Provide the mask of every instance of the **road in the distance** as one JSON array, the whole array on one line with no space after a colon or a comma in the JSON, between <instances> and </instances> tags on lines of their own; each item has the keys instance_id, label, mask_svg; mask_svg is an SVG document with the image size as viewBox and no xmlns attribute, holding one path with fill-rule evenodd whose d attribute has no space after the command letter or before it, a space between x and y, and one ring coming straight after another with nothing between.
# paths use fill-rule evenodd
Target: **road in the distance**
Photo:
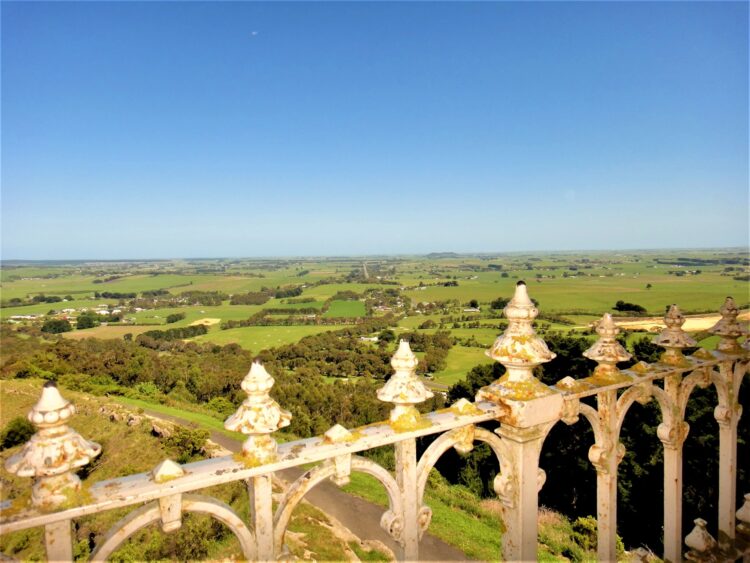
<instances>
[{"instance_id":1,"label":"road in the distance","mask_svg":"<svg viewBox=\"0 0 750 563\"><path fill-rule=\"evenodd\" d=\"M388 546L395 554L399 552L399 546L380 526L380 519L385 509L361 498L345 493L328 480L324 480L305 495L305 499L346 526L351 532L361 539L377 540ZM420 561L467 561L466 555L456 548L425 532L419 547ZM209 429L212 441L233 452L241 451L241 443L219 432ZM156 412L145 408L143 412L154 418L167 420L192 428L196 423L177 417ZM292 468L277 472L280 477L288 482L292 482L305 472L299 468Z\"/></svg>"}]
</instances>

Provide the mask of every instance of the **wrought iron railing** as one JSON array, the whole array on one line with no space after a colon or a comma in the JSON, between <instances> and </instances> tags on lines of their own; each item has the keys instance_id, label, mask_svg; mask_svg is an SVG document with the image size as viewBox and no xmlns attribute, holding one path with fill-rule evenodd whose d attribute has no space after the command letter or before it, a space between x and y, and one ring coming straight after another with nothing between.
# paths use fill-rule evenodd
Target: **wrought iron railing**
<instances>
[{"instance_id":1,"label":"wrought iron railing","mask_svg":"<svg viewBox=\"0 0 750 563\"><path fill-rule=\"evenodd\" d=\"M597 473L598 559L616 561L617 468L625 452L618 435L631 404L657 401L662 418L657 434L664 446L664 560L674 562L683 560L682 517L682 447L689 430L684 415L693 388L714 385L719 400L714 413L719 425L719 475L718 542L709 534L701 518L685 540L688 560L732 560L750 557L750 494L736 511L737 429L743 406L738 403L739 387L748 370L748 342L738 343L746 333L737 321L738 310L730 297L721 308L721 320L709 331L720 337L716 351L699 350L689 358L681 351L696 344L681 328L684 318L675 305L665 315L666 326L655 342L666 349L659 362L619 370L616 364L631 358L615 338L619 330L608 313L597 324L598 341L584 354L598 364L592 376L581 379L566 377L551 387L534 378L533 368L555 357L531 326L538 313L522 282L504 311L510 325L487 353L506 368L506 375L478 392L475 403L462 399L449 408L421 415L414 406L432 396L415 374L417 359L403 340L392 360L395 373L378 392L379 399L395 404L388 421L348 430L337 424L321 436L276 445L272 433L288 424L291 416L268 395L274 381L260 363L254 363L241 385L248 397L224 426L248 435L241 454L180 465L167 459L150 472L94 483L83 496L75 471L100 453L101 448L66 426L76 409L49 383L28 416L39 430L6 464L7 471L34 479L30 501L5 501L0 516L2 534L42 526L49 560L73 559L72 522L77 518L122 507L136 507L98 542L91 559L105 560L136 531L158 521L165 533L179 529L184 512L206 513L222 522L236 535L247 560L276 560L290 557L283 539L293 511L308 491L328 478L338 485L346 484L352 471L371 474L386 488L389 504L380 524L400 546L399 560L419 561L419 541L431 521L432 510L423 503L428 473L446 450L470 451L476 441L487 443L496 455L501 469L493 484L502 504L504 560L536 560L538 494L546 478L539 466L540 451L550 429L560 421L570 425L583 416L593 428L595 440L588 453ZM228 504L195 492L208 487L238 481L247 481L250 504L249 522L244 521ZM276 471L312 463L317 464L288 487L274 512L272 502L272 476ZM389 444L394 446L396 465L394 473L357 453ZM438 435L418 460L416 438ZM500 423L494 432L476 425L490 420ZM580 400L596 396L596 409Z\"/></svg>"}]
</instances>

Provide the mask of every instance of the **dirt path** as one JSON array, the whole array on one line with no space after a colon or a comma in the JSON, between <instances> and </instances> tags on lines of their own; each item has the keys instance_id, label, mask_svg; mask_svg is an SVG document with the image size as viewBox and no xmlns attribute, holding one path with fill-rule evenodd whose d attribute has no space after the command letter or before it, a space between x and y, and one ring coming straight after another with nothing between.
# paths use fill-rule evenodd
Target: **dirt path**
<instances>
[{"instance_id":1,"label":"dirt path","mask_svg":"<svg viewBox=\"0 0 750 563\"><path fill-rule=\"evenodd\" d=\"M380 541L395 553L399 553L399 546L380 526L380 519L385 509L368 501L342 491L327 479L315 487L304 498L327 514L338 520L360 539ZM456 548L425 532L420 544L420 561L467 561L465 554ZM209 430L212 441L233 452L238 452L241 446L239 442L217 431ZM166 420L190 427L195 424L180 418L145 409L145 413L154 418ZM292 482L305 472L299 468L291 468L276 473L285 481Z\"/></svg>"},{"instance_id":2,"label":"dirt path","mask_svg":"<svg viewBox=\"0 0 750 563\"><path fill-rule=\"evenodd\" d=\"M635 330L645 330L653 332L657 332L661 330L665 327L663 317L644 317L619 321L617 321L618 326L626 329ZM712 327L721 319L721 315L717 314L711 314L707 315L689 315L685 316L685 322L682 328L688 332L697 332L706 330ZM742 322L750 320L750 312L745 311L738 314L738 320Z\"/></svg>"}]
</instances>

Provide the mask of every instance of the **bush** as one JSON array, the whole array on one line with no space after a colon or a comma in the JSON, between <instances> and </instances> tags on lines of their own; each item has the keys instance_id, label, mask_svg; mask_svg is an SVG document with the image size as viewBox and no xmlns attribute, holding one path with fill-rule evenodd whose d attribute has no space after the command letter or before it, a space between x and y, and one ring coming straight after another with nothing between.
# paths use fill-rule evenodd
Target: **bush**
<instances>
[{"instance_id":1,"label":"bush","mask_svg":"<svg viewBox=\"0 0 750 563\"><path fill-rule=\"evenodd\" d=\"M77 319L77 329L84 329L96 327L100 324L99 322L98 315L93 313L82 313Z\"/></svg>"},{"instance_id":2,"label":"bush","mask_svg":"<svg viewBox=\"0 0 750 563\"><path fill-rule=\"evenodd\" d=\"M72 327L68 321L64 319L51 319L46 321L45 322L40 330L43 332L55 334L71 331Z\"/></svg>"},{"instance_id":3,"label":"bush","mask_svg":"<svg viewBox=\"0 0 750 563\"><path fill-rule=\"evenodd\" d=\"M0 449L7 449L24 443L29 440L31 436L35 433L35 428L28 420L22 417L16 417L9 422L0 434Z\"/></svg>"},{"instance_id":4,"label":"bush","mask_svg":"<svg viewBox=\"0 0 750 563\"><path fill-rule=\"evenodd\" d=\"M209 431L202 429L189 429L181 426L177 426L174 433L164 440L165 445L176 450L178 463L186 463L190 461L192 457L201 453L204 445L209 436Z\"/></svg>"},{"instance_id":5,"label":"bush","mask_svg":"<svg viewBox=\"0 0 750 563\"><path fill-rule=\"evenodd\" d=\"M166 322L167 324L171 324L179 321L185 319L186 316L185 313L175 313L168 315L166 318Z\"/></svg>"}]
</instances>

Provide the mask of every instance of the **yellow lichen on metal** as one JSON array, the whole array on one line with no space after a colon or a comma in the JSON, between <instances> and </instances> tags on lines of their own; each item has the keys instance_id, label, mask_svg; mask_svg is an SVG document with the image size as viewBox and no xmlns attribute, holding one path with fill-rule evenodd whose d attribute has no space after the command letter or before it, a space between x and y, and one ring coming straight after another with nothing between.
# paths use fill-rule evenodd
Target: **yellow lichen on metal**
<instances>
[{"instance_id":1,"label":"yellow lichen on metal","mask_svg":"<svg viewBox=\"0 0 750 563\"><path fill-rule=\"evenodd\" d=\"M400 433L428 428L432 426L432 422L427 418L421 416L417 410L412 407L413 411L404 412L394 419L389 420L389 424L395 432Z\"/></svg>"},{"instance_id":2,"label":"yellow lichen on metal","mask_svg":"<svg viewBox=\"0 0 750 563\"><path fill-rule=\"evenodd\" d=\"M401 340L398 348L391 360L391 364L394 369L394 373L385 385L377 391L377 398L382 401L392 403L396 406L391 410L389 419L391 426L408 429L409 425L418 425L419 413L413 406L433 397L433 393L426 388L416 375L416 368L419 361L412 351L407 341Z\"/></svg>"},{"instance_id":3,"label":"yellow lichen on metal","mask_svg":"<svg viewBox=\"0 0 750 563\"><path fill-rule=\"evenodd\" d=\"M269 392L274 384L274 380L259 362L254 362L249 372L242 382L241 388L249 395L236 412L225 421L224 425L227 430L240 432L249 436L243 444L243 453L246 459L255 459L264 464L275 457L277 446L276 442L269 434L290 424L291 413L281 408L277 402L270 397Z\"/></svg>"},{"instance_id":4,"label":"yellow lichen on metal","mask_svg":"<svg viewBox=\"0 0 750 563\"><path fill-rule=\"evenodd\" d=\"M484 413L473 403L464 398L462 398L455 402L448 410L454 414L463 415L480 415Z\"/></svg>"},{"instance_id":5,"label":"yellow lichen on metal","mask_svg":"<svg viewBox=\"0 0 750 563\"><path fill-rule=\"evenodd\" d=\"M623 376L616 366L617 363L629 360L632 356L616 341L616 336L620 331L610 314L606 313L596 324L596 328L599 338L592 346L583 353L584 356L598 362L592 377L597 380L594 384L604 384L608 381L612 383L624 381Z\"/></svg>"},{"instance_id":6,"label":"yellow lichen on metal","mask_svg":"<svg viewBox=\"0 0 750 563\"><path fill-rule=\"evenodd\" d=\"M6 461L5 466L8 471L22 477L34 477L31 500L34 507L56 508L68 502L71 491L81 491L81 483L74 470L88 463L94 457L101 453L101 446L86 440L66 424L75 412L75 407L61 396L53 381L44 385L41 397L28 414L28 419L37 426L38 430L17 454L13 455Z\"/></svg>"},{"instance_id":7,"label":"yellow lichen on metal","mask_svg":"<svg viewBox=\"0 0 750 563\"><path fill-rule=\"evenodd\" d=\"M476 401L485 400L496 402L506 399L523 400L540 397L555 392L533 376L533 368L554 358L555 354L549 350L544 340L537 336L533 327L533 321L538 316L538 311L529 297L525 283L518 282L513 298L503 310L509 322L507 329L496 340L491 348L487 352L488 356L505 366L507 371L502 377L488 386L480 389L476 396Z\"/></svg>"},{"instance_id":8,"label":"yellow lichen on metal","mask_svg":"<svg viewBox=\"0 0 750 563\"><path fill-rule=\"evenodd\" d=\"M739 338L747 333L743 327L737 321L739 310L732 297L727 297L720 310L721 318L715 325L708 330L709 333L719 336L720 340L716 349L721 352L731 354L739 354L744 352L738 341Z\"/></svg>"}]
</instances>

